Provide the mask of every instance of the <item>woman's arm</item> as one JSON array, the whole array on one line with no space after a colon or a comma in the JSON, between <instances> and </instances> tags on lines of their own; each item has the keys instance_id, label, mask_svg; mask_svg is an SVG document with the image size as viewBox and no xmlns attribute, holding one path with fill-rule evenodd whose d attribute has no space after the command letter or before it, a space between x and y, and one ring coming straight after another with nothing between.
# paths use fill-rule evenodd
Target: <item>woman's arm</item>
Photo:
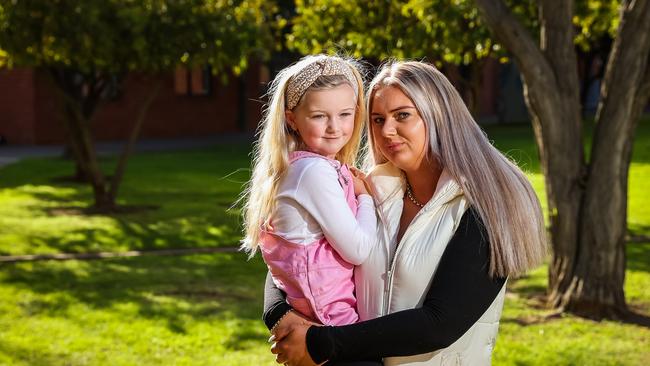
<instances>
[{"instance_id":1,"label":"woman's arm","mask_svg":"<svg viewBox=\"0 0 650 366\"><path fill-rule=\"evenodd\" d=\"M489 248L488 237L477 215L469 209L464 215L458 228L444 252L422 307L398 312L375 319L351 325L335 327L309 327L306 337L307 348L314 362L369 359L381 357L414 355L428 352L447 347L457 340L479 319L495 299L505 282L505 278L490 278L489 273Z\"/></svg>"},{"instance_id":2,"label":"woman's arm","mask_svg":"<svg viewBox=\"0 0 650 366\"><path fill-rule=\"evenodd\" d=\"M270 272L267 272L264 291L264 302L263 319L268 329L271 330L276 323L289 311L293 309L286 301L286 294L275 285L272 279Z\"/></svg>"}]
</instances>

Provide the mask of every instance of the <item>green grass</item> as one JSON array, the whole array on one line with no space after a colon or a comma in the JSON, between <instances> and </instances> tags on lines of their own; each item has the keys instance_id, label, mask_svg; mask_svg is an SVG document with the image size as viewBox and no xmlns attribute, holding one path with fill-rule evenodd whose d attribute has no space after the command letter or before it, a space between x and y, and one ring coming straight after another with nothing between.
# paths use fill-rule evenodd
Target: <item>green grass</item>
<instances>
[{"instance_id":1,"label":"green grass","mask_svg":"<svg viewBox=\"0 0 650 366\"><path fill-rule=\"evenodd\" d=\"M33 159L3 168L0 175L0 255L70 252L121 251L132 249L156 249L236 245L240 237L238 210L229 210L249 175L248 146L227 145L204 150L169 153L151 153L136 155L130 160L118 201L125 205L153 205L161 208L135 214L118 214L106 216L57 215L52 213L86 207L90 204L92 195L88 185L57 183L57 179L71 174L71 162L60 159ZM104 163L105 171L111 171L114 159L107 159Z\"/></svg>"},{"instance_id":2,"label":"green grass","mask_svg":"<svg viewBox=\"0 0 650 366\"><path fill-rule=\"evenodd\" d=\"M259 257L248 262L241 252L171 257L143 257L93 261L37 262L0 265L0 365L274 365L266 340L268 333L261 321L262 293L265 268ZM89 216L53 214L59 210L89 205L90 192L85 186L59 182L55 178L71 174L71 163L58 159L32 159L0 169L0 254L23 254L221 246L236 245L239 238L239 212L229 210L247 177L249 146L229 145L193 151L138 154L130 161L119 202L128 205L157 205L159 209L139 213ZM608 321L595 322L568 315L544 320L548 312L539 305L547 284L545 265L521 279L511 280L494 357L494 365L650 365L650 328ZM650 186L650 121L639 126L630 174L629 227L637 235L650 235ZM497 146L524 166L544 203L543 181L529 126L491 126L487 131ZM650 243L636 243L627 245L626 298L632 309L650 315ZM106 158L102 162L108 169L115 161Z\"/></svg>"},{"instance_id":3,"label":"green grass","mask_svg":"<svg viewBox=\"0 0 650 366\"><path fill-rule=\"evenodd\" d=\"M262 285L264 281L264 267L260 260L246 262L241 254L219 254L176 257L146 257L100 261L39 262L3 266L0 275L0 365L262 365L269 357L263 340L269 336L260 318Z\"/></svg>"}]
</instances>

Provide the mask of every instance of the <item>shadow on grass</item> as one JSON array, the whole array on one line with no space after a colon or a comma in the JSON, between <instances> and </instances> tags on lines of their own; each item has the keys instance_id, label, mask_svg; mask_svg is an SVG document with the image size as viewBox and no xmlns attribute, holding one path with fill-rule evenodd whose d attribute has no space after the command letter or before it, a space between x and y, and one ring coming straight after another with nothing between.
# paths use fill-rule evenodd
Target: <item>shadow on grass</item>
<instances>
[{"instance_id":1,"label":"shadow on grass","mask_svg":"<svg viewBox=\"0 0 650 366\"><path fill-rule=\"evenodd\" d=\"M260 320L262 311L262 290L265 275L264 266L261 260L246 261L244 254L221 254L174 257L148 257L95 261L41 262L5 265L0 267L4 273L2 282L6 286L14 286L42 295L32 300L22 300L18 304L26 316L43 314L52 317L66 317L72 306L81 303L92 309L121 312L121 306L137 306L137 314L144 318L164 321L171 332L186 333L185 320L202 318ZM263 336L256 333L254 337L259 341ZM244 341L247 337L245 331L241 336Z\"/></svg>"},{"instance_id":2,"label":"shadow on grass","mask_svg":"<svg viewBox=\"0 0 650 366\"><path fill-rule=\"evenodd\" d=\"M130 207L159 207L160 209L137 212L100 215L85 215L87 209L92 203L92 195L88 185L67 183L53 183L52 178L72 171L74 167L72 162L59 159L33 159L3 168L0 188L15 189L18 196L27 195L35 202L34 206L19 206L31 216L47 221L49 217L64 215L86 221L86 216L110 218L116 222L115 229L93 228L91 224L65 232L43 228L41 235L27 233L22 240L26 245L18 252L0 248L0 254L43 254L55 252L81 252L98 251L158 249L237 245L240 235L239 231L240 221L238 208L231 209L242 189L242 183L249 179L247 169L250 163L247 156L250 146L238 145L232 152L229 146L219 146L209 149L188 152L145 154L133 157L118 196L118 204Z\"/></svg>"},{"instance_id":3,"label":"shadow on grass","mask_svg":"<svg viewBox=\"0 0 650 366\"><path fill-rule=\"evenodd\" d=\"M631 310L626 314L622 317L621 322L628 324L636 325L644 327L650 329L650 316Z\"/></svg>"},{"instance_id":4,"label":"shadow on grass","mask_svg":"<svg viewBox=\"0 0 650 366\"><path fill-rule=\"evenodd\" d=\"M626 245L627 263L627 269L646 272L650 272L650 243L629 243Z\"/></svg>"},{"instance_id":5,"label":"shadow on grass","mask_svg":"<svg viewBox=\"0 0 650 366\"><path fill-rule=\"evenodd\" d=\"M225 193L188 196L188 204L169 204L174 207L164 207L160 210L142 212L135 214L128 213L96 216L108 218L112 222L100 224L75 225L80 228L62 231L55 228L50 231L46 230L41 234L29 234L22 237L23 245L9 248L0 248L0 255L70 253L85 253L101 251L113 251L192 248L223 246L237 246L241 238L239 210L235 209L230 210L234 194ZM39 210L38 216L48 216L47 212L53 208L39 207L32 210ZM150 197L150 202L167 202L163 196L154 197ZM54 197L40 195L39 199L57 202Z\"/></svg>"},{"instance_id":6,"label":"shadow on grass","mask_svg":"<svg viewBox=\"0 0 650 366\"><path fill-rule=\"evenodd\" d=\"M14 344L9 345L8 343L0 341L0 353L9 356L13 362L20 362L21 364L32 365L53 365L62 363L62 359L66 358L64 355L51 353L42 349L35 350L34 348L25 347L21 347ZM65 362L62 364L74 364L71 359L69 362Z\"/></svg>"}]
</instances>

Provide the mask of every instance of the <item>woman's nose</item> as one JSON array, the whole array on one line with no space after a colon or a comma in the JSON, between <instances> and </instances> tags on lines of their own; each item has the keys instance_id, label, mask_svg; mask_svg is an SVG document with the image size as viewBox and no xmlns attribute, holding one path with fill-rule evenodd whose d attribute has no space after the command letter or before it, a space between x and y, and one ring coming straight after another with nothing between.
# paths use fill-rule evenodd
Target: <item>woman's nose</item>
<instances>
[{"instance_id":1,"label":"woman's nose","mask_svg":"<svg viewBox=\"0 0 650 366\"><path fill-rule=\"evenodd\" d=\"M381 132L384 137L388 137L395 136L396 134L396 130L394 121L391 119L386 119L383 125L382 126Z\"/></svg>"}]
</instances>

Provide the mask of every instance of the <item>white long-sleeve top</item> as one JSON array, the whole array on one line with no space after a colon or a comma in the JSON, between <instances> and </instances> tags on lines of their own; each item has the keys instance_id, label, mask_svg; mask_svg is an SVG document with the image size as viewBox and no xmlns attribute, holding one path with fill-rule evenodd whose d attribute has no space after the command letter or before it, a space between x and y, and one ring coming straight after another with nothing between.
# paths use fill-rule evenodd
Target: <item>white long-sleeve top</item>
<instances>
[{"instance_id":1,"label":"white long-sleeve top","mask_svg":"<svg viewBox=\"0 0 650 366\"><path fill-rule=\"evenodd\" d=\"M290 164L286 175L280 183L277 196L277 205L272 217L273 233L293 243L307 245L325 237L332 246L344 260L354 265L358 265L364 262L374 245L378 242L376 232L377 221L373 199L370 195L362 194L357 197L358 209L355 217L347 204L344 191L340 184L336 166L339 162L316 157L305 157L297 160Z\"/></svg>"}]
</instances>

